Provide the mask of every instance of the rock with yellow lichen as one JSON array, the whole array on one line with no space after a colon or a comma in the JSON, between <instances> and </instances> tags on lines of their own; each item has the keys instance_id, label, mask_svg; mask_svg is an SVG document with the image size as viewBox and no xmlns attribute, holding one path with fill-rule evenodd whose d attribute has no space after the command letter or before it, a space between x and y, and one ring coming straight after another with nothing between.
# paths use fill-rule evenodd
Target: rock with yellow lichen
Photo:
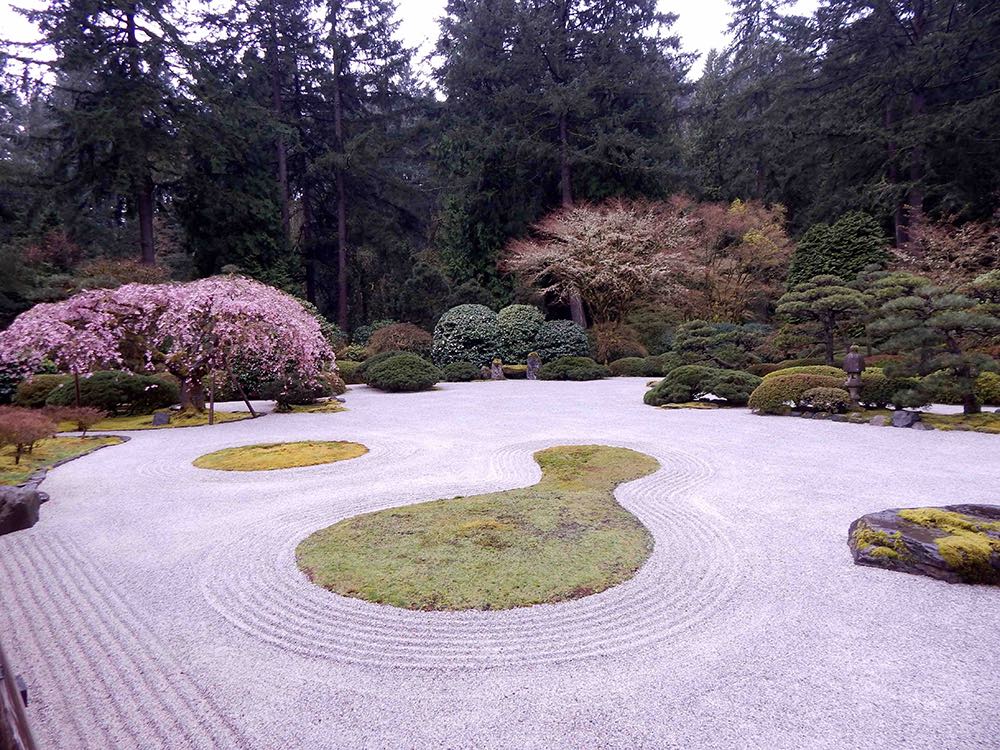
<instances>
[{"instance_id":1,"label":"rock with yellow lichen","mask_svg":"<svg viewBox=\"0 0 1000 750\"><path fill-rule=\"evenodd\" d=\"M1000 505L955 505L953 506L892 509L866 515L854 521L850 527L848 541L855 563L927 576L954 583L1000 585Z\"/></svg>"}]
</instances>

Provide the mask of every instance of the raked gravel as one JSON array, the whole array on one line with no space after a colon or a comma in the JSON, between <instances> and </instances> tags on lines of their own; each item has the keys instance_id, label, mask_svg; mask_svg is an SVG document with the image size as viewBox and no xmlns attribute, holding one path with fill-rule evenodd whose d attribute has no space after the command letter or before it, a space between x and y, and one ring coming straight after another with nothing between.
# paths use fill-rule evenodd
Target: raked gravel
<instances>
[{"instance_id":1,"label":"raked gravel","mask_svg":"<svg viewBox=\"0 0 1000 750\"><path fill-rule=\"evenodd\" d=\"M592 383L508 382L443 385L432 393L388 395L352 386L344 413L279 415L209 427L131 433L133 440L54 469L41 487L52 496L36 528L0 538L0 638L30 686L29 716L43 750L381 748L998 748L1000 742L1000 591L853 566L845 540L852 519L886 507L967 502L1000 503L1000 436L930 432L753 416L744 410L657 410L640 403L646 379L616 379ZM496 612L433 613L408 611L340 597L310 584L294 565L294 547L308 533L358 513L445 497L509 489L538 481L534 450L569 443L619 444L657 457L663 470L619 488L617 498L649 527L655 538L654 554L631 581L573 602ZM368 455L338 464L260 473L229 473L194 468L190 461L212 450L253 443L307 439L351 440L369 445Z\"/></svg>"}]
</instances>

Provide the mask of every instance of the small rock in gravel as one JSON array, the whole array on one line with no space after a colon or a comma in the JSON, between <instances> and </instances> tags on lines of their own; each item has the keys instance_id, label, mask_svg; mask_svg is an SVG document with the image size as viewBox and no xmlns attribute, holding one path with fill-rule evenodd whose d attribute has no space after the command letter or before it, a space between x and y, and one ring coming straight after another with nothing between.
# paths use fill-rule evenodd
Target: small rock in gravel
<instances>
[{"instance_id":1,"label":"small rock in gravel","mask_svg":"<svg viewBox=\"0 0 1000 750\"><path fill-rule=\"evenodd\" d=\"M848 416L841 414L835 414L830 416L830 421L837 422L848 422Z\"/></svg>"},{"instance_id":2,"label":"small rock in gravel","mask_svg":"<svg viewBox=\"0 0 1000 750\"><path fill-rule=\"evenodd\" d=\"M793 410L789 412L789 416L794 417L799 417L803 416L802 412Z\"/></svg>"},{"instance_id":3,"label":"small rock in gravel","mask_svg":"<svg viewBox=\"0 0 1000 750\"><path fill-rule=\"evenodd\" d=\"M883 415L876 415L869 420L869 425L880 426L886 426L889 422L888 418Z\"/></svg>"},{"instance_id":4,"label":"small rock in gravel","mask_svg":"<svg viewBox=\"0 0 1000 750\"><path fill-rule=\"evenodd\" d=\"M809 419L812 419L814 415L810 412L804 412L800 414L801 419L802 418Z\"/></svg>"},{"instance_id":5,"label":"small rock in gravel","mask_svg":"<svg viewBox=\"0 0 1000 750\"><path fill-rule=\"evenodd\" d=\"M29 528L39 521L39 509L44 495L35 489L12 487L2 487L0 491L0 535L6 534Z\"/></svg>"},{"instance_id":6,"label":"small rock in gravel","mask_svg":"<svg viewBox=\"0 0 1000 750\"><path fill-rule=\"evenodd\" d=\"M830 416L830 414L826 412L816 412L813 418L816 419L827 420Z\"/></svg>"},{"instance_id":7,"label":"small rock in gravel","mask_svg":"<svg viewBox=\"0 0 1000 750\"><path fill-rule=\"evenodd\" d=\"M912 429L923 431L930 431L934 429L934 427L924 422L920 421L912 425Z\"/></svg>"},{"instance_id":8,"label":"small rock in gravel","mask_svg":"<svg viewBox=\"0 0 1000 750\"><path fill-rule=\"evenodd\" d=\"M900 428L909 428L920 421L921 417L919 413L915 412L900 410L894 412L892 415L892 426Z\"/></svg>"}]
</instances>

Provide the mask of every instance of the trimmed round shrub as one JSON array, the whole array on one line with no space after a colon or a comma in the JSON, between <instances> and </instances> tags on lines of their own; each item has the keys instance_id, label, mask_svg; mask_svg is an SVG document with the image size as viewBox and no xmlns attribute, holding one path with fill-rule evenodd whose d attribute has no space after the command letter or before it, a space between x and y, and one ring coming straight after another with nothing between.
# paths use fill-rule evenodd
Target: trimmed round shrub
<instances>
[{"instance_id":1,"label":"trimmed round shrub","mask_svg":"<svg viewBox=\"0 0 1000 750\"><path fill-rule=\"evenodd\" d=\"M121 371L99 371L80 379L80 405L99 409L112 414L146 414L178 403L180 397L178 385L172 380L162 376L132 374ZM71 381L61 385L50 394L46 401L48 406L76 406L75 386Z\"/></svg>"},{"instance_id":2,"label":"trimmed round shrub","mask_svg":"<svg viewBox=\"0 0 1000 750\"><path fill-rule=\"evenodd\" d=\"M429 390L442 378L442 372L430 362L413 353L400 353L375 363L367 372L367 382L370 387L389 392L411 392Z\"/></svg>"},{"instance_id":3,"label":"trimmed round shrub","mask_svg":"<svg viewBox=\"0 0 1000 750\"><path fill-rule=\"evenodd\" d=\"M752 392L748 401L748 407L760 413L769 414L782 413L789 405L798 406L804 394L814 388L840 388L844 379L820 375L801 373L793 373L764 378L759 386Z\"/></svg>"},{"instance_id":4,"label":"trimmed round shrub","mask_svg":"<svg viewBox=\"0 0 1000 750\"><path fill-rule=\"evenodd\" d=\"M685 403L695 400L701 388L701 384L711 379L719 370L710 367L698 365L683 365L672 370L661 380L652 387L644 396L644 401L647 405L658 406L670 403Z\"/></svg>"},{"instance_id":5,"label":"trimmed round shrub","mask_svg":"<svg viewBox=\"0 0 1000 750\"><path fill-rule=\"evenodd\" d=\"M347 360L338 360L336 364L341 377L345 384L359 384L364 382L361 375L358 371L362 363L357 361Z\"/></svg>"},{"instance_id":6,"label":"trimmed round shrub","mask_svg":"<svg viewBox=\"0 0 1000 750\"><path fill-rule=\"evenodd\" d=\"M874 408L884 408L890 405L897 406L903 406L903 392L916 390L919 386L919 380L915 378L901 377L888 377L880 367L866 368L862 374L862 381L859 401L866 406Z\"/></svg>"},{"instance_id":7,"label":"trimmed round shrub","mask_svg":"<svg viewBox=\"0 0 1000 750\"><path fill-rule=\"evenodd\" d=\"M657 358L651 357L626 357L611 362L608 366L613 376L624 377L656 377L663 375L662 366Z\"/></svg>"},{"instance_id":8,"label":"trimmed round shrub","mask_svg":"<svg viewBox=\"0 0 1000 750\"><path fill-rule=\"evenodd\" d=\"M610 370L605 366L598 363L589 357L569 356L564 356L543 364L539 370L538 377L542 380L561 380L584 381L601 379L610 376Z\"/></svg>"},{"instance_id":9,"label":"trimmed round shrub","mask_svg":"<svg viewBox=\"0 0 1000 750\"><path fill-rule=\"evenodd\" d=\"M378 329L371 334L366 348L369 355L375 355L389 351L408 351L424 356L430 353L432 342L432 337L430 333L411 323L395 323Z\"/></svg>"},{"instance_id":10,"label":"trimmed round shrub","mask_svg":"<svg viewBox=\"0 0 1000 750\"><path fill-rule=\"evenodd\" d=\"M665 376L678 367L686 365L683 359L679 354L670 352L646 358L651 364L649 366L658 368L654 375L661 376Z\"/></svg>"},{"instance_id":11,"label":"trimmed round shrub","mask_svg":"<svg viewBox=\"0 0 1000 750\"><path fill-rule=\"evenodd\" d=\"M468 362L452 362L441 368L442 374L442 379L447 382L470 382L480 378L480 369Z\"/></svg>"},{"instance_id":12,"label":"trimmed round shrub","mask_svg":"<svg viewBox=\"0 0 1000 750\"><path fill-rule=\"evenodd\" d=\"M13 405L28 408L40 408L46 405L46 401L55 389L67 383L72 383L72 375L52 374L39 374L19 383L16 388L13 399Z\"/></svg>"},{"instance_id":13,"label":"trimmed round shrub","mask_svg":"<svg viewBox=\"0 0 1000 750\"><path fill-rule=\"evenodd\" d=\"M387 351L373 356L358 365L355 371L355 377L360 378L360 382L367 382L367 375L371 367L391 357L404 353L400 351Z\"/></svg>"},{"instance_id":14,"label":"trimmed round shrub","mask_svg":"<svg viewBox=\"0 0 1000 750\"><path fill-rule=\"evenodd\" d=\"M819 375L829 377L839 378L843 382L846 378L846 373L842 369L825 365L802 365L782 368L763 375L765 380L775 377L794 374L800 374Z\"/></svg>"},{"instance_id":15,"label":"trimmed round shrub","mask_svg":"<svg viewBox=\"0 0 1000 750\"><path fill-rule=\"evenodd\" d=\"M746 405L752 392L762 381L759 377L740 370L718 370L711 379L700 386L704 389L703 395L710 394L725 400L729 404L735 406L742 406Z\"/></svg>"},{"instance_id":16,"label":"trimmed round shrub","mask_svg":"<svg viewBox=\"0 0 1000 750\"><path fill-rule=\"evenodd\" d=\"M497 320L499 328L499 356L505 361L513 363L524 363L529 353L533 350L535 339L539 329L545 321L544 316L538 308L530 305L514 304L500 310L497 315Z\"/></svg>"},{"instance_id":17,"label":"trimmed round shrub","mask_svg":"<svg viewBox=\"0 0 1000 750\"><path fill-rule=\"evenodd\" d=\"M976 382L975 391L978 398L982 404L987 405L996 406L1000 405L1000 374L992 372L986 372L979 375Z\"/></svg>"},{"instance_id":18,"label":"trimmed round shrub","mask_svg":"<svg viewBox=\"0 0 1000 750\"><path fill-rule=\"evenodd\" d=\"M497 314L484 305L466 304L454 307L443 314L435 327L433 336L432 357L434 363L440 366L459 361L471 362L475 367L488 364L498 355L500 331Z\"/></svg>"},{"instance_id":19,"label":"trimmed round shrub","mask_svg":"<svg viewBox=\"0 0 1000 750\"><path fill-rule=\"evenodd\" d=\"M569 320L547 321L541 325L536 336L534 349L539 355L542 362L549 362L561 357L580 357L589 358L590 352L589 340L584 329L574 322Z\"/></svg>"},{"instance_id":20,"label":"trimmed round shrub","mask_svg":"<svg viewBox=\"0 0 1000 750\"><path fill-rule=\"evenodd\" d=\"M834 413L843 413L851 404L850 394L845 390L840 388L818 387L804 392L800 400L800 405L819 411Z\"/></svg>"},{"instance_id":21,"label":"trimmed round shrub","mask_svg":"<svg viewBox=\"0 0 1000 750\"><path fill-rule=\"evenodd\" d=\"M629 326L619 324L608 323L595 325L588 333L596 360L602 363L606 363L623 358L638 357L645 357L649 355L649 351L642 343L637 332Z\"/></svg>"},{"instance_id":22,"label":"trimmed round shrub","mask_svg":"<svg viewBox=\"0 0 1000 750\"><path fill-rule=\"evenodd\" d=\"M397 321L390 319L378 319L368 324L360 326L354 329L352 336L352 343L364 347L368 345L370 338L374 332L380 329L396 323Z\"/></svg>"}]
</instances>

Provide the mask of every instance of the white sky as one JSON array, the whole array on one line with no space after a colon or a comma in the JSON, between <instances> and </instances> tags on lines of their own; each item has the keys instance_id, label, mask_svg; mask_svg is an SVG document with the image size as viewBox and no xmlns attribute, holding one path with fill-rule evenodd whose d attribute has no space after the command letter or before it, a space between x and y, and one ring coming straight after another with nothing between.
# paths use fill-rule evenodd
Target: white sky
<instances>
[{"instance_id":1,"label":"white sky","mask_svg":"<svg viewBox=\"0 0 1000 750\"><path fill-rule=\"evenodd\" d=\"M661 10L679 15L673 30L681 37L683 50L702 54L692 69L692 78L700 74L705 53L714 48L721 48L726 42L729 6L727 0L659 0ZM442 15L446 0L398 0L400 31L406 45L419 48L421 57L432 47L437 34L437 19ZM44 0L0 0L0 37L18 41L32 41L36 36L34 28L21 16L13 11L14 6L26 6L37 7L44 4ZM796 0L791 11L801 14L810 14L818 4L818 0Z\"/></svg>"}]
</instances>

